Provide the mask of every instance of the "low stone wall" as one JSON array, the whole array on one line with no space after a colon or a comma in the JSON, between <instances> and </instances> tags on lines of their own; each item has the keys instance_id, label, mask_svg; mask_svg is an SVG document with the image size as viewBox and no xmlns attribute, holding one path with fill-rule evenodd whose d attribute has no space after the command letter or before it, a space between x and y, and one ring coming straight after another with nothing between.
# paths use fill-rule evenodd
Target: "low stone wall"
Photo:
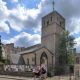
<instances>
[{"instance_id":1,"label":"low stone wall","mask_svg":"<svg viewBox=\"0 0 80 80\"><path fill-rule=\"evenodd\" d=\"M31 72L14 72L4 71L0 71L0 75L5 75L18 76L29 77L33 77L33 73Z\"/></svg>"},{"instance_id":2,"label":"low stone wall","mask_svg":"<svg viewBox=\"0 0 80 80\"><path fill-rule=\"evenodd\" d=\"M31 65L27 66L29 65L3 65L4 69L4 71L16 72L20 72L21 70L21 72L30 71L35 67Z\"/></svg>"},{"instance_id":3,"label":"low stone wall","mask_svg":"<svg viewBox=\"0 0 80 80\"><path fill-rule=\"evenodd\" d=\"M0 71L3 70L4 70L4 69L3 65L0 65Z\"/></svg>"},{"instance_id":4,"label":"low stone wall","mask_svg":"<svg viewBox=\"0 0 80 80\"><path fill-rule=\"evenodd\" d=\"M76 77L80 77L80 64L76 64L74 67L74 74Z\"/></svg>"},{"instance_id":5,"label":"low stone wall","mask_svg":"<svg viewBox=\"0 0 80 80\"><path fill-rule=\"evenodd\" d=\"M3 65L1 66L0 67L0 75L5 75L18 76L29 77L33 77L32 69L33 67L32 66L22 65Z\"/></svg>"}]
</instances>

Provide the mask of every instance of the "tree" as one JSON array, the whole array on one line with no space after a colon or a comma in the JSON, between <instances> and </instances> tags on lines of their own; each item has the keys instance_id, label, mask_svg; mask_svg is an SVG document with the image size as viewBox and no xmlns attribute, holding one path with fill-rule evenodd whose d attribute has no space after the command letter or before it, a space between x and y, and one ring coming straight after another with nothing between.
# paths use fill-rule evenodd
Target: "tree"
<instances>
[{"instance_id":1,"label":"tree","mask_svg":"<svg viewBox=\"0 0 80 80\"><path fill-rule=\"evenodd\" d=\"M58 73L62 74L64 74L64 73L66 66L67 65L72 66L70 65L74 64L75 60L74 47L74 40L75 38L71 35L70 35L68 31L64 31L60 33L58 39L58 55L59 65L55 67L55 71L58 75ZM62 72L63 70L63 73Z\"/></svg>"},{"instance_id":2,"label":"tree","mask_svg":"<svg viewBox=\"0 0 80 80\"><path fill-rule=\"evenodd\" d=\"M69 65L73 65L75 62L75 57L76 49L74 47L75 44L74 39L75 39L74 36L68 34L70 33L67 31L66 32L66 44L67 56L67 64Z\"/></svg>"},{"instance_id":3,"label":"tree","mask_svg":"<svg viewBox=\"0 0 80 80\"><path fill-rule=\"evenodd\" d=\"M0 61L2 61L2 46L1 39L1 35L0 37Z\"/></svg>"},{"instance_id":4,"label":"tree","mask_svg":"<svg viewBox=\"0 0 80 80\"><path fill-rule=\"evenodd\" d=\"M2 46L1 39L1 35L0 38L0 61L1 63L10 64L10 60L6 59L3 58L2 51Z\"/></svg>"},{"instance_id":5,"label":"tree","mask_svg":"<svg viewBox=\"0 0 80 80\"><path fill-rule=\"evenodd\" d=\"M66 64L67 60L67 46L66 45L67 33L68 32L64 31L60 33L59 38L58 47L59 59L59 64L62 65Z\"/></svg>"},{"instance_id":6,"label":"tree","mask_svg":"<svg viewBox=\"0 0 80 80\"><path fill-rule=\"evenodd\" d=\"M65 63L69 64L73 64L75 60L75 55L74 52L75 54L74 50L75 52L74 47L74 43L75 45L74 40L75 39L74 36L70 35L68 31L63 31L59 36L59 43L58 47L59 55L59 60L61 64L65 64Z\"/></svg>"}]
</instances>

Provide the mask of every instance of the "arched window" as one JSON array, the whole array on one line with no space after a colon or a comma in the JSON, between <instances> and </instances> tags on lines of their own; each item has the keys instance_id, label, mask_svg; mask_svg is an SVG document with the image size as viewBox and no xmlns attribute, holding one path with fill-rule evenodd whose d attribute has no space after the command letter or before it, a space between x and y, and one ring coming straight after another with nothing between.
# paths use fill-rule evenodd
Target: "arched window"
<instances>
[{"instance_id":1,"label":"arched window","mask_svg":"<svg viewBox=\"0 0 80 80\"><path fill-rule=\"evenodd\" d=\"M47 25L49 25L49 21L47 21Z\"/></svg>"},{"instance_id":2,"label":"arched window","mask_svg":"<svg viewBox=\"0 0 80 80\"><path fill-rule=\"evenodd\" d=\"M48 58L45 52L43 52L40 58L40 64L47 62L48 65Z\"/></svg>"}]
</instances>

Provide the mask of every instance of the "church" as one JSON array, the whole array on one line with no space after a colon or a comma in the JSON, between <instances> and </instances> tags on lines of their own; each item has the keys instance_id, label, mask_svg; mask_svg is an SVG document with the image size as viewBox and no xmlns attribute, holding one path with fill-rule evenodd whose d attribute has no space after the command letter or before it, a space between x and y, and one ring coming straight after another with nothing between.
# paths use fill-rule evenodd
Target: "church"
<instances>
[{"instance_id":1,"label":"church","mask_svg":"<svg viewBox=\"0 0 80 80\"><path fill-rule=\"evenodd\" d=\"M19 52L18 54L20 54L23 59L25 64L30 65L39 65L43 63L46 63L44 64L48 67L55 67L59 62L58 57L59 59L59 54L57 50L59 34L64 30L65 30L65 18L56 11L52 11L52 12L43 17L42 18L42 30L41 28L42 32L41 39L41 44L38 44L34 46L32 46L28 48L24 51Z\"/></svg>"},{"instance_id":2,"label":"church","mask_svg":"<svg viewBox=\"0 0 80 80\"><path fill-rule=\"evenodd\" d=\"M58 51L59 35L59 34L65 30L65 19L61 14L54 10L53 11L46 15L42 17L41 22L42 20L42 23L41 27L42 25L41 32L42 30L41 34L42 32L41 37L41 44L34 45L27 48L15 48L13 43L4 45L2 45L2 53L4 54L4 58L10 60L10 66L13 65L37 65L37 66L42 64L43 63L45 64L47 68L55 68L60 63L59 60L60 55ZM76 54L75 57L76 55L76 61L74 65L74 74L76 77L76 75L80 76L80 54ZM1 36L0 39L1 41Z\"/></svg>"}]
</instances>

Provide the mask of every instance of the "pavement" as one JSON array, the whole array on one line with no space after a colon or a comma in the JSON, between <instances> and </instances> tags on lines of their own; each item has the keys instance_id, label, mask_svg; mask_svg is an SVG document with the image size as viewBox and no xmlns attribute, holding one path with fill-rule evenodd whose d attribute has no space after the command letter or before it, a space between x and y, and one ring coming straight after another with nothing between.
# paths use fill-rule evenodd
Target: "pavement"
<instances>
[{"instance_id":1,"label":"pavement","mask_svg":"<svg viewBox=\"0 0 80 80\"><path fill-rule=\"evenodd\" d=\"M0 80L33 80L33 78L22 77L18 76L14 76L4 75L0 75Z\"/></svg>"},{"instance_id":2,"label":"pavement","mask_svg":"<svg viewBox=\"0 0 80 80\"><path fill-rule=\"evenodd\" d=\"M26 77L14 76L4 75L0 75L0 80L34 80L34 78L32 77ZM53 80L55 79L48 78L45 80ZM35 79L38 80L38 79L39 78ZM56 78L55 80L57 80Z\"/></svg>"},{"instance_id":3,"label":"pavement","mask_svg":"<svg viewBox=\"0 0 80 80\"><path fill-rule=\"evenodd\" d=\"M32 77L26 77L14 76L4 75L0 75L0 80L34 80L34 78ZM48 78L45 80L60 80L59 77L55 76L57 77ZM37 78L36 80L38 80Z\"/></svg>"},{"instance_id":4,"label":"pavement","mask_svg":"<svg viewBox=\"0 0 80 80\"><path fill-rule=\"evenodd\" d=\"M26 77L14 76L4 75L0 75L0 80L34 80L34 78L32 77ZM51 78L47 78L46 80L70 80L70 76L69 78L69 76L60 77L62 76L55 76ZM71 79L71 80L75 80L76 79ZM37 78L36 80L38 80Z\"/></svg>"}]
</instances>

